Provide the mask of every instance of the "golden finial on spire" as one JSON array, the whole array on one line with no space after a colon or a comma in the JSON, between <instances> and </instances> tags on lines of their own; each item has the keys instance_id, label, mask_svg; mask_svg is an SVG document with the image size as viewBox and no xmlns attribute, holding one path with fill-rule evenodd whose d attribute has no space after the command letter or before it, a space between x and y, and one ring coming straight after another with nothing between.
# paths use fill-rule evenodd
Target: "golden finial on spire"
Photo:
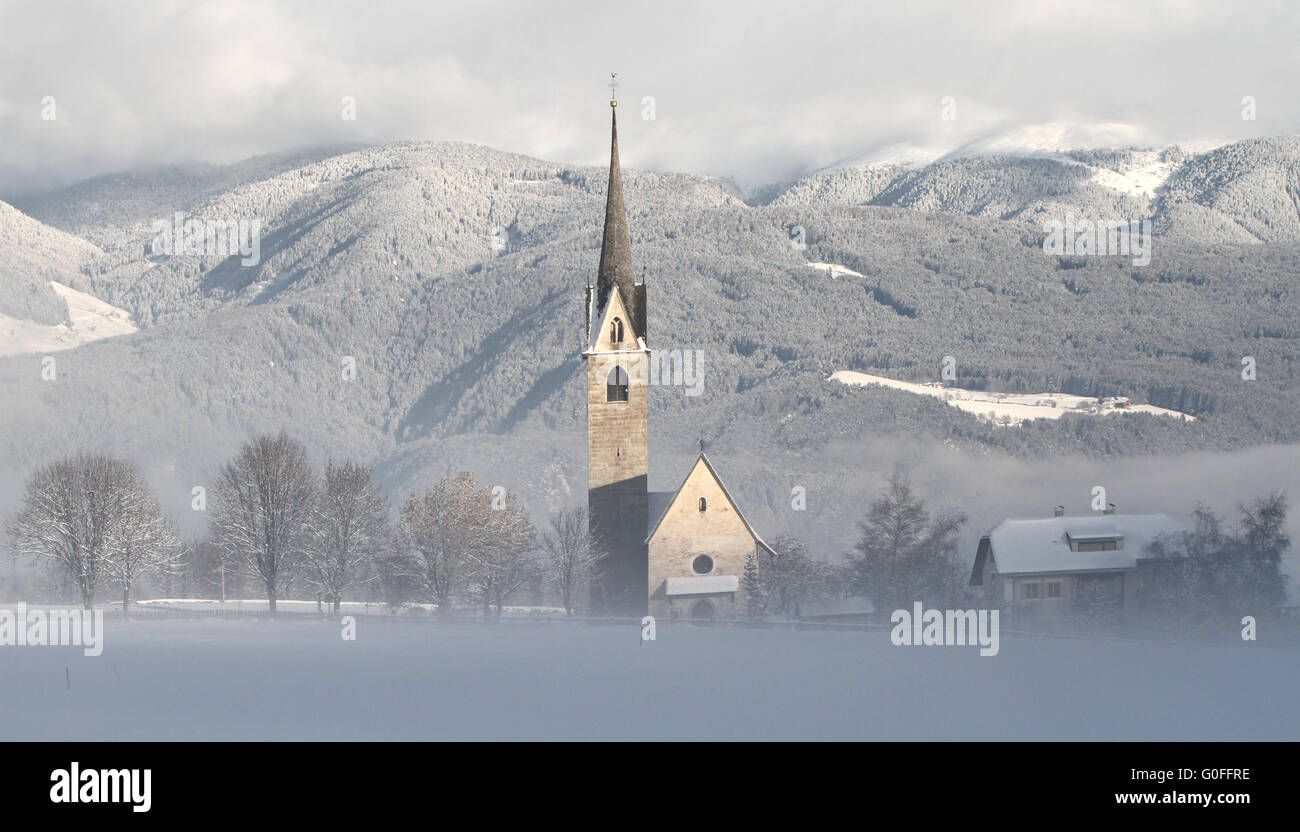
<instances>
[{"instance_id":1,"label":"golden finial on spire","mask_svg":"<svg viewBox=\"0 0 1300 832\"><path fill-rule=\"evenodd\" d=\"M616 96L618 84L616 79L617 73L610 73L611 81L609 85L611 90L611 96L610 105L612 108L617 106L618 102Z\"/></svg>"}]
</instances>

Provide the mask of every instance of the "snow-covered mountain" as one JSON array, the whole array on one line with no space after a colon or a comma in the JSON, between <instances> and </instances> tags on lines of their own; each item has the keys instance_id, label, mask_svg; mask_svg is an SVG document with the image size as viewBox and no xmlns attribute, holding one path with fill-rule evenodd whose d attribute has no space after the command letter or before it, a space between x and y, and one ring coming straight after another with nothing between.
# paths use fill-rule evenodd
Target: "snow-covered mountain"
<instances>
[{"instance_id":1,"label":"snow-covered mountain","mask_svg":"<svg viewBox=\"0 0 1300 832\"><path fill-rule=\"evenodd\" d=\"M787 186L770 201L777 205L866 205L895 206L935 212L958 212L1039 222L1072 213L1078 217L1107 220L1153 219L1158 234L1199 243L1300 242L1300 137L1286 136L1222 144L1200 141L1154 149L1122 144L1137 133L1127 125L1085 125L1058 123L991 135L954 145L890 146L814 173Z\"/></svg>"},{"instance_id":2,"label":"snow-covered mountain","mask_svg":"<svg viewBox=\"0 0 1300 832\"><path fill-rule=\"evenodd\" d=\"M1291 242L1297 141L1288 138L1233 145L1187 159L1170 151L1077 151L1050 157L972 157L911 168L839 168L804 178L767 205L749 205L718 181L688 175L624 172L634 262L649 286L649 337L654 348L702 350L706 384L700 397L666 386L651 396L652 487L672 487L704 436L757 523L816 538L825 528L849 529L877 482L867 477L907 442L1018 458L1079 453L1105 457L1300 441L1292 374L1300 371L1299 247ZM25 199L0 214L6 281L56 306L9 299L0 314L50 328L78 323L51 280L119 309L106 315L125 332L60 352L58 382L42 381L35 354L0 357L0 401L5 402L0 468L17 483L30 465L80 447L105 448L139 460L179 509L249 432L289 430L318 452L366 460L396 495L428 484L450 465L473 469L482 481L504 483L538 511L584 489L583 397L578 355L583 287L598 259L606 172L457 144L403 143L265 157L230 167L132 172ZM940 401L896 390L829 383L828 374L846 369L918 384L935 379L943 356L954 356L960 388L1010 393L1056 390L1079 397L1117 397L1196 416L1190 422L1151 416L1041 420L999 429ZM1157 216L1166 235L1146 268L1112 256L1066 261L1042 251L1041 220L1069 211L1111 217ZM262 228L256 264L225 255L163 256L148 251L156 223L179 214L196 221L259 220ZM835 495L817 516L787 513L791 483L808 481ZM1260 357L1259 384L1240 383L1243 355ZM1250 234L1224 250L1226 229ZM339 374L344 359L355 361L355 378Z\"/></svg>"}]
</instances>

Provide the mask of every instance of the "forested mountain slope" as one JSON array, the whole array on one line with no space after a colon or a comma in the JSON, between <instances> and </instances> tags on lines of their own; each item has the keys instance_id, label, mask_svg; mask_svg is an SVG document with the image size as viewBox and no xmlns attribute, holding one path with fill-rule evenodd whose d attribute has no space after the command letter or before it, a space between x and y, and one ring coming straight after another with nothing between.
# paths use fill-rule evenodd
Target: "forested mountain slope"
<instances>
[{"instance_id":1,"label":"forested mountain slope","mask_svg":"<svg viewBox=\"0 0 1300 832\"><path fill-rule=\"evenodd\" d=\"M881 443L933 445L978 458L1122 457L1299 441L1297 245L1275 188L1257 197L1247 170L1218 174L1238 157L1182 163L1162 201L1093 181L1099 169L1122 174L1136 163L1128 151L1068 160L974 160L856 178L832 171L794 185L768 206L749 206L720 184L695 176L624 172L634 261L649 286L649 341L655 349L701 351L703 391L661 386L651 396L652 488L674 488L701 437L759 524L819 535L828 523L847 534L878 482L863 474ZM606 173L460 144L407 143L252 160L193 177L174 170L104 178L18 204L36 220L85 238L48 254L50 268L76 264L82 289L131 313L141 332L58 353L58 381L42 381L39 354L0 359L0 400L5 401L0 469L12 474L0 500L8 512L18 478L35 464L78 447L102 447L139 460L180 507L251 432L286 428L318 452L373 461L394 495L427 485L453 465L510 487L537 511L585 491L583 376L579 360L583 285L596 272ZM907 380L936 380L944 356L953 356L959 387L1125 396L1194 414L1195 423L1140 415L1091 419L1083 415L1007 429L904 392L829 383L833 371L849 368ZM1043 253L1041 221L1065 211L1127 217L1150 208L1173 218L1169 194L1223 216L1271 218L1249 241L1200 240L1171 218L1146 267L1127 257L1055 257ZM258 263L242 266L239 257L150 255L153 223L177 212L198 220L257 219L262 226ZM815 481L829 496L816 518L787 513L791 485ZM1296 159L1294 143L1278 140L1270 165ZM1242 381L1242 356L1256 358L1258 379ZM813 269L813 262L842 264L862 276Z\"/></svg>"}]
</instances>

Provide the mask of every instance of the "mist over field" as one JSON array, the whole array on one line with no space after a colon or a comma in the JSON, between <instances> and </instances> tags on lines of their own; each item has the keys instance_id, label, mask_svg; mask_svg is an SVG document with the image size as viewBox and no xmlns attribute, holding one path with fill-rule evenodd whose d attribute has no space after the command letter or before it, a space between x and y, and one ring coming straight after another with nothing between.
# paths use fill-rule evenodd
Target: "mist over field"
<instances>
[{"instance_id":1,"label":"mist over field","mask_svg":"<svg viewBox=\"0 0 1300 832\"><path fill-rule=\"evenodd\" d=\"M1292 703L1300 671L1291 649L1180 646L1004 637L998 656L980 657L977 647L896 648L885 631L841 632L661 626L655 641L641 645L636 624L589 626L564 623L438 626L422 621L360 616L355 642L342 641L335 621L107 621L103 656L85 659L76 648L0 649L0 671L9 681L8 703L23 717L0 723L0 740L21 740L763 740L1295 740L1300 738L1300 717Z\"/></svg>"}]
</instances>

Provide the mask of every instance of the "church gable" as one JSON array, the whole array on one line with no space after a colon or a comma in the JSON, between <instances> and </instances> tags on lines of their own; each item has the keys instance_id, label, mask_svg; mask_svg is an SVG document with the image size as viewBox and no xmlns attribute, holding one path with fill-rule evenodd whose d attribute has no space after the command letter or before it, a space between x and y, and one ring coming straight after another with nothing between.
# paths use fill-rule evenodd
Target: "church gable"
<instances>
[{"instance_id":1,"label":"church gable","mask_svg":"<svg viewBox=\"0 0 1300 832\"><path fill-rule=\"evenodd\" d=\"M743 534L753 539L757 539L723 485L720 478L702 453L657 521L646 542L652 542L657 538L681 533L694 534L688 529L706 526L713 532L735 535Z\"/></svg>"},{"instance_id":2,"label":"church gable","mask_svg":"<svg viewBox=\"0 0 1300 832\"><path fill-rule=\"evenodd\" d=\"M702 453L647 537L650 563L649 585L652 611L679 613L687 609L694 610L698 599L709 596L711 614L733 614L747 558L766 546L745 519L708 459Z\"/></svg>"},{"instance_id":3,"label":"church gable","mask_svg":"<svg viewBox=\"0 0 1300 832\"><path fill-rule=\"evenodd\" d=\"M623 350L637 350L642 348L638 342L641 333L636 332L619 287L613 286L609 298L603 310L596 310L592 320L592 328L588 336L589 350L595 352Z\"/></svg>"}]
</instances>

